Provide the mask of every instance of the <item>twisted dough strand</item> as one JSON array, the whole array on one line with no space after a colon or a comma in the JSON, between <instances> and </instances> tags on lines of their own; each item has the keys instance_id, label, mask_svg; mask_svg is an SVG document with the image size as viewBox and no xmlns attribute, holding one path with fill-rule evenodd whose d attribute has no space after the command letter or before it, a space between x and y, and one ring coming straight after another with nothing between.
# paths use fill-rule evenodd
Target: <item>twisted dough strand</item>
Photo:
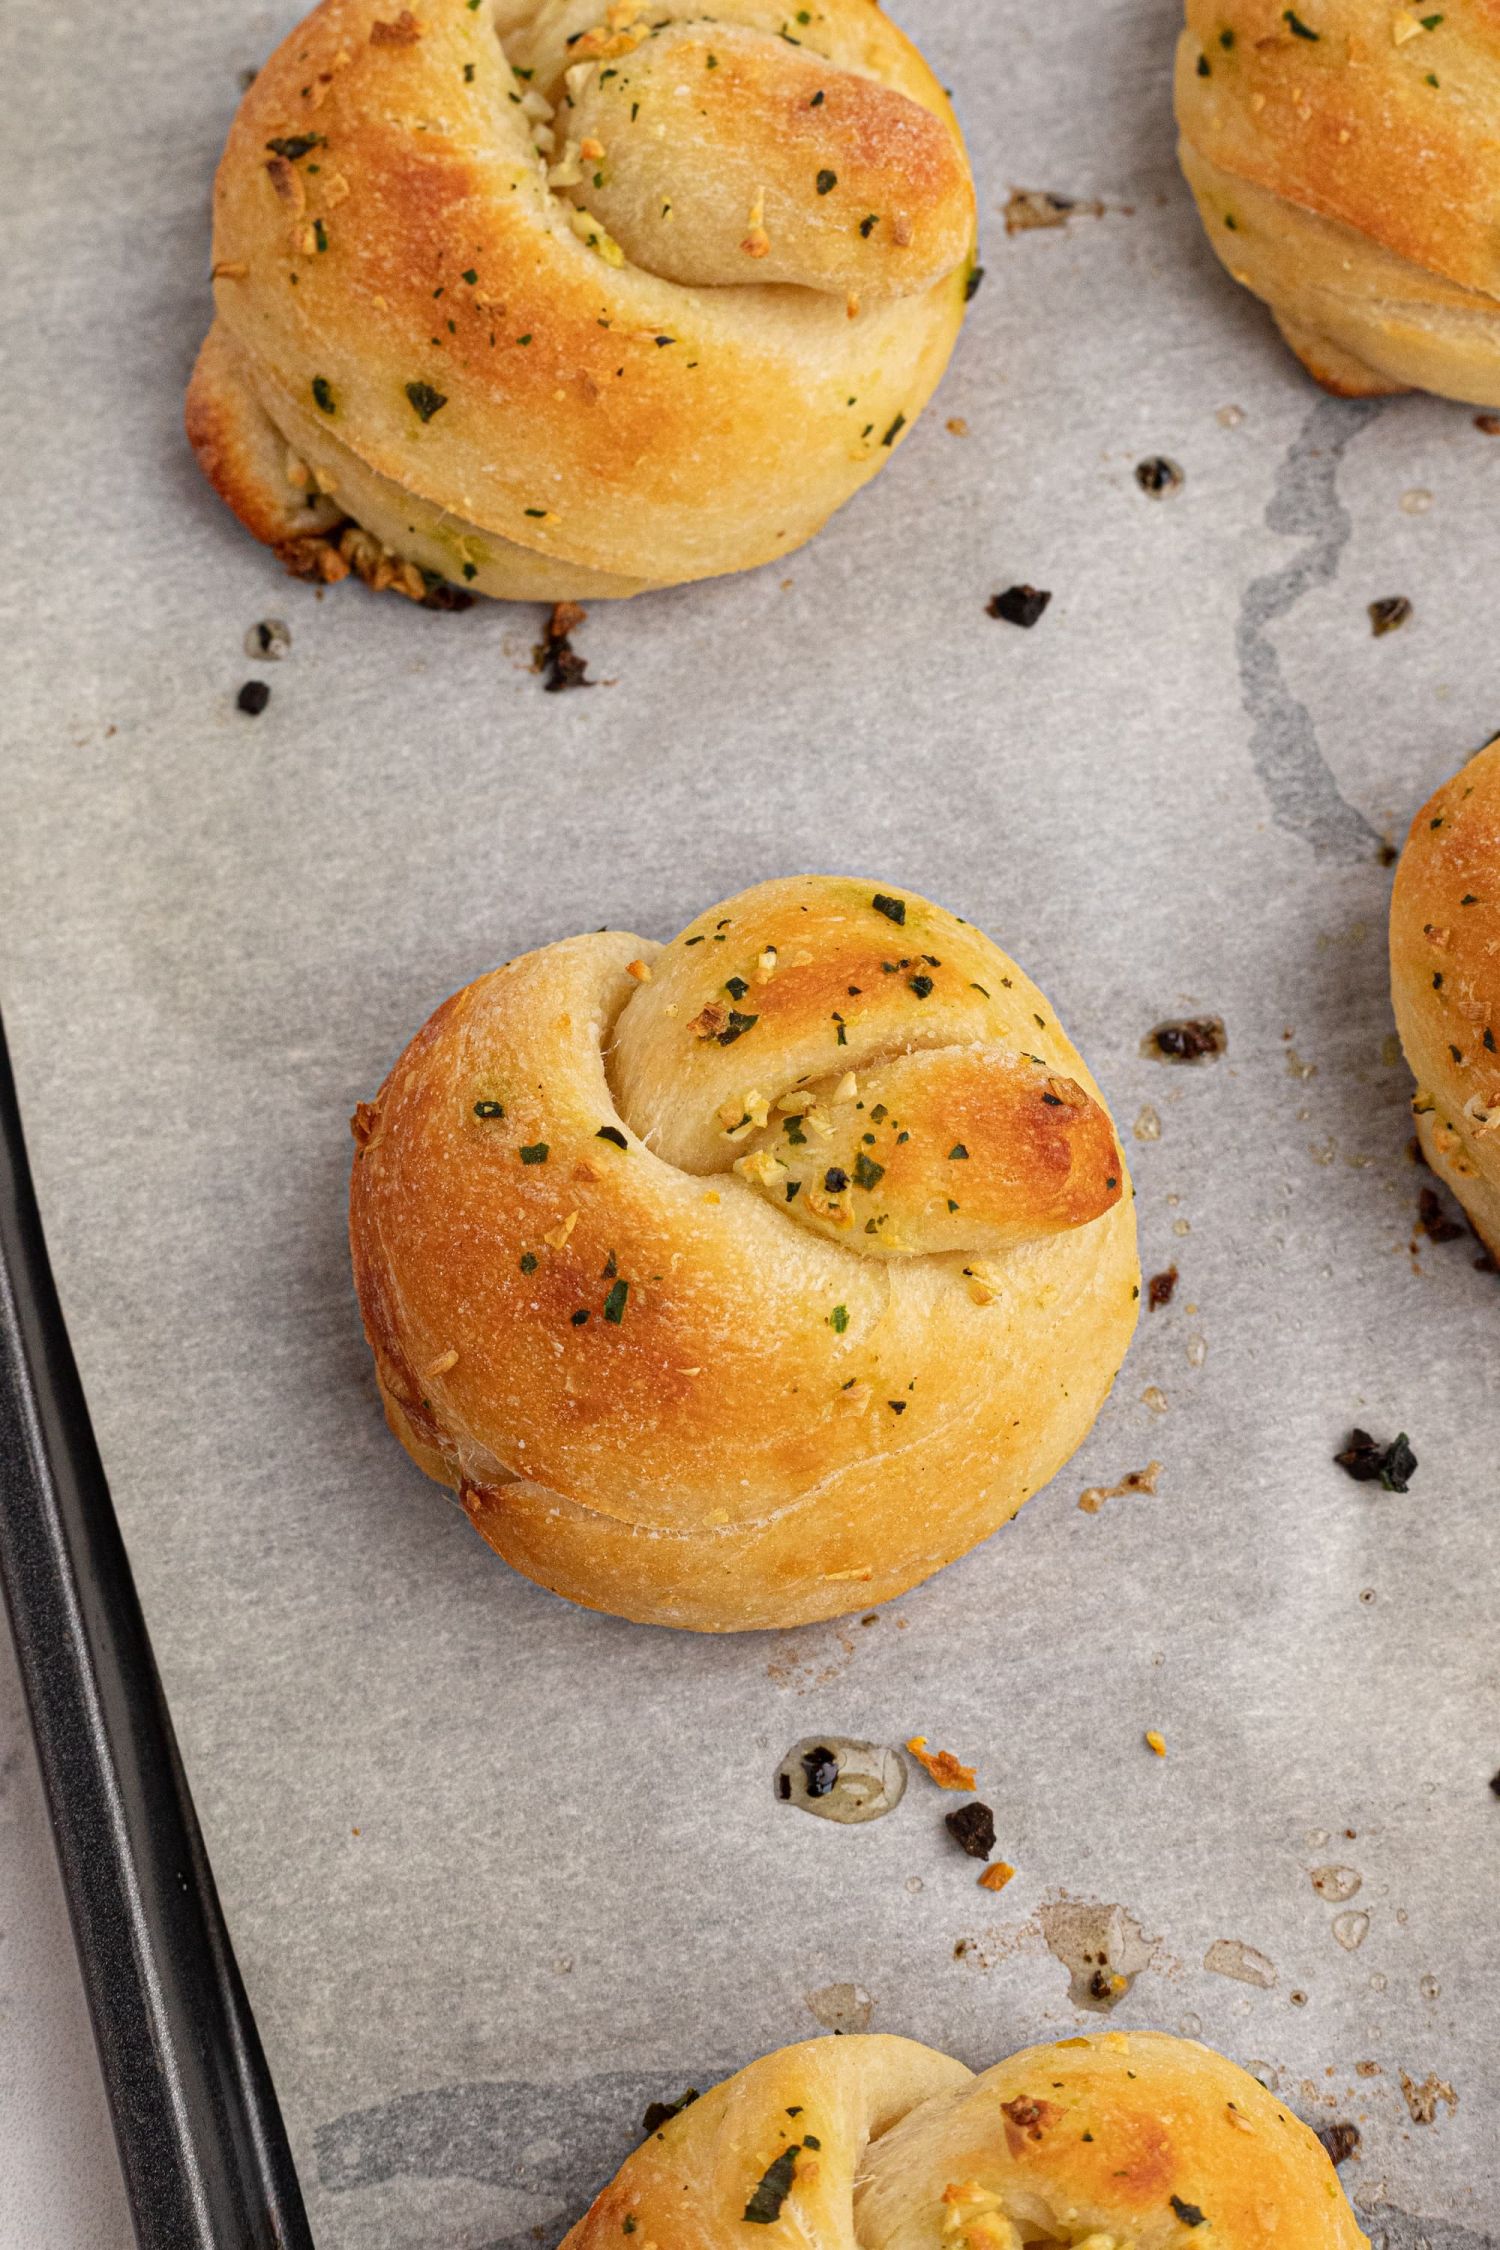
<instances>
[{"instance_id":1,"label":"twisted dough strand","mask_svg":"<svg viewBox=\"0 0 1500 2250\"><path fill-rule=\"evenodd\" d=\"M949 2058L905 2039L877 2036L817 2039L764 2057L705 2094L646 2139L565 2240L565 2250L703 2250L783 2250L1059 2250L1189 2250L1369 2250L1316 2136L1245 2072L1197 2043L1148 2032L1072 2038L1024 2050L977 2076Z\"/></svg>"},{"instance_id":2,"label":"twisted dough strand","mask_svg":"<svg viewBox=\"0 0 1500 2250\"><path fill-rule=\"evenodd\" d=\"M398 12L385 0L325 0L259 73L233 126L216 184L215 319L189 393L188 428L204 468L230 506L298 572L337 577L349 568L420 599L445 586L509 597L597 597L749 566L791 550L889 458L939 378L962 316L974 242L974 197L948 101L917 54L869 0L821 0L791 17L767 0L484 0L427 0Z\"/></svg>"},{"instance_id":3,"label":"twisted dough strand","mask_svg":"<svg viewBox=\"0 0 1500 2250\"><path fill-rule=\"evenodd\" d=\"M1138 1282L1129 1188L1108 1113L1042 994L989 939L928 902L848 879L809 877L767 883L697 920L666 948L614 932L556 944L484 977L441 1007L358 1118L350 1221L359 1293L392 1425L428 1473L457 1486L476 1526L510 1562L571 1598L648 1620L713 1629L783 1624L890 1597L984 1537L1057 1469L1090 1425L1134 1327Z\"/></svg>"}]
</instances>

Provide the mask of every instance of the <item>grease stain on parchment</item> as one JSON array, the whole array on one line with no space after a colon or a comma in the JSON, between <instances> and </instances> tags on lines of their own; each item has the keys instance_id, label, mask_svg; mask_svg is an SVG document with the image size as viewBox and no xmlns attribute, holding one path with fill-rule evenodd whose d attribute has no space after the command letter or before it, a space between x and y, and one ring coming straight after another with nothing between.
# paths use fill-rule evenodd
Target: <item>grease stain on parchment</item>
<instances>
[{"instance_id":1,"label":"grease stain on parchment","mask_svg":"<svg viewBox=\"0 0 1500 2250\"><path fill-rule=\"evenodd\" d=\"M1269 1991L1276 1985L1278 1973L1274 1964L1265 1954L1239 1940L1217 1939L1208 1947L1203 1962L1205 1971Z\"/></svg>"},{"instance_id":2,"label":"grease stain on parchment","mask_svg":"<svg viewBox=\"0 0 1500 2250\"><path fill-rule=\"evenodd\" d=\"M1242 704L1252 723L1251 755L1277 825L1307 842L1318 857L1354 862L1371 856L1381 841L1369 823L1341 794L1321 750L1311 712L1289 689L1270 629L1309 592L1335 578L1353 527L1338 492L1338 470L1350 442L1382 411L1384 401L1322 401L1315 406L1282 461L1264 519L1268 530L1305 542L1290 562L1253 580L1242 596L1236 636Z\"/></svg>"},{"instance_id":3,"label":"grease stain on parchment","mask_svg":"<svg viewBox=\"0 0 1500 2250\"><path fill-rule=\"evenodd\" d=\"M1041 1905L1037 1916L1047 1947L1068 1971L1072 2003L1093 2012L1109 2012L1127 1995L1137 1976L1153 1962L1160 1940L1148 1937L1134 1917L1117 1904L1064 1900Z\"/></svg>"},{"instance_id":4,"label":"grease stain on parchment","mask_svg":"<svg viewBox=\"0 0 1500 2250\"><path fill-rule=\"evenodd\" d=\"M836 1982L806 1993L805 1998L807 2007L818 2023L827 2031L842 2035L861 2033L868 2030L873 2015L874 2001L864 1987L852 1982Z\"/></svg>"}]
</instances>

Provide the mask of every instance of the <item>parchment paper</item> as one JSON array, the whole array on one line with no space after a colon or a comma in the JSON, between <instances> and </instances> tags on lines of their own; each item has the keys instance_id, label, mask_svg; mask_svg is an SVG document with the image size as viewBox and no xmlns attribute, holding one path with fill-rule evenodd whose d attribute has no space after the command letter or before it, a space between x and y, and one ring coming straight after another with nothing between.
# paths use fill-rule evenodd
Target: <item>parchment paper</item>
<instances>
[{"instance_id":1,"label":"parchment paper","mask_svg":"<svg viewBox=\"0 0 1500 2250\"><path fill-rule=\"evenodd\" d=\"M180 394L205 321L209 178L240 84L297 12L248 0L62 6L12 0L3 14L7 263L2 993L55 1264L227 1909L326 2250L551 2244L631 2143L642 2105L819 2028L806 1996L847 1980L873 1997L873 2021L982 2062L1086 2022L1038 1917L1066 1898L1121 1906L1155 1946L1113 2023L1190 2029L1264 2070L1304 2116L1361 2128L1345 2179L1377 2243L1469 2250L1500 2239L1496 2090L1496 1344L1500 1289L1468 1238L1412 1249L1409 1080L1391 1045L1379 845L1500 721L1500 442L1439 401L1343 406L1320 396L1209 256L1172 161L1172 0L908 0L900 12L958 94L983 194L988 277L938 402L878 482L786 567L593 613L577 638L599 687L548 697L528 667L541 613L483 607L458 618L286 582L202 486L180 435ZM439 998L500 957L602 923L662 936L746 882L812 866L928 891L990 930L1037 974L1110 1095L1137 1176L1146 1273L1179 1265L1085 1451L987 1547L869 1623L718 1642L637 1629L571 1609L506 1572L383 1431L349 1286L343 1228L349 1112ZM789 1744L818 1729L896 1740L919 1731L976 1764L1016 1880L992 1899L941 1829L944 1799L918 1774L890 1819L842 1831L775 1804L769 1777ZM1407 1498L1353 1484L1329 1462L1353 1423L1409 1435L1422 1464ZM1138 1053L1159 1017L1222 1014L1228 1057L1172 1070ZM1105 201L1105 214L1007 238L999 213L1014 185ZM988 619L986 598L1018 580L1054 594L1033 632ZM1080 1512L1078 1494L1156 1461L1159 1489ZM291 625L287 660L251 666L241 636L268 615ZM1265 1956L1269 1986L1204 1969L1220 1939ZM1182 464L1184 489L1152 501L1132 470L1157 452ZM1376 641L1365 604L1400 593L1413 621ZM1357 1873L1352 1899L1320 1896L1310 1869ZM233 708L247 676L273 688L259 720ZM1333 1926L1369 1914L1353 1951Z\"/></svg>"}]
</instances>

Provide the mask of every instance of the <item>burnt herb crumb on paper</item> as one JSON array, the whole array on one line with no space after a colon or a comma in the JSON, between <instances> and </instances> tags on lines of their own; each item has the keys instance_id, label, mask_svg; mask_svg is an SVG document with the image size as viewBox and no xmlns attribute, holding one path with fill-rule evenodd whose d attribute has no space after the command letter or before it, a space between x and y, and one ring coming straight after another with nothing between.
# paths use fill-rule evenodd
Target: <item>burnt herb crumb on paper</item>
<instances>
[{"instance_id":1,"label":"burnt herb crumb on paper","mask_svg":"<svg viewBox=\"0 0 1500 2250\"><path fill-rule=\"evenodd\" d=\"M1317 2129L1317 2134L1335 2167L1343 2165L1360 2149L1361 2135L1358 2126L1352 2123L1340 2121Z\"/></svg>"},{"instance_id":2,"label":"burnt herb crumb on paper","mask_svg":"<svg viewBox=\"0 0 1500 2250\"><path fill-rule=\"evenodd\" d=\"M803 1755L801 1762L804 1771L806 1792L809 1798L816 1799L830 1795L837 1781L839 1773L838 1761L832 1750L825 1745L819 1745Z\"/></svg>"},{"instance_id":3,"label":"burnt herb crumb on paper","mask_svg":"<svg viewBox=\"0 0 1500 2250\"><path fill-rule=\"evenodd\" d=\"M1375 600L1368 604L1367 612L1373 637L1384 637L1407 623L1413 613L1413 605L1406 596L1394 596Z\"/></svg>"},{"instance_id":4,"label":"burnt herb crumb on paper","mask_svg":"<svg viewBox=\"0 0 1500 2250\"><path fill-rule=\"evenodd\" d=\"M1180 1276L1176 1264L1150 1277L1148 1284L1148 1310L1165 1308L1172 1300Z\"/></svg>"},{"instance_id":5,"label":"burnt herb crumb on paper","mask_svg":"<svg viewBox=\"0 0 1500 2250\"><path fill-rule=\"evenodd\" d=\"M253 660L270 662L279 661L289 653L292 643L292 636L286 624L278 619L268 619L257 622L247 629L243 642L245 655Z\"/></svg>"},{"instance_id":6,"label":"burnt herb crumb on paper","mask_svg":"<svg viewBox=\"0 0 1500 2250\"><path fill-rule=\"evenodd\" d=\"M1449 1217L1439 1193L1432 1186L1425 1186L1419 1191L1417 1227L1419 1231L1435 1244L1462 1238L1467 1232L1466 1226Z\"/></svg>"},{"instance_id":7,"label":"burnt herb crumb on paper","mask_svg":"<svg viewBox=\"0 0 1500 2250\"><path fill-rule=\"evenodd\" d=\"M1217 1058L1227 1051L1227 1034L1223 1020L1214 1015L1196 1018L1166 1021L1155 1025L1142 1042L1140 1053L1148 1059L1172 1063L1203 1063Z\"/></svg>"},{"instance_id":8,"label":"burnt herb crumb on paper","mask_svg":"<svg viewBox=\"0 0 1500 2250\"><path fill-rule=\"evenodd\" d=\"M1146 458L1137 464L1134 472L1136 481L1143 492L1149 497L1157 499L1168 498L1182 489L1185 483L1185 473L1179 464L1164 454Z\"/></svg>"},{"instance_id":9,"label":"burnt herb crumb on paper","mask_svg":"<svg viewBox=\"0 0 1500 2250\"><path fill-rule=\"evenodd\" d=\"M1048 607L1052 597L1050 591L1039 589L1028 584L1016 584L994 595L986 606L988 616L1025 629L1034 627Z\"/></svg>"},{"instance_id":10,"label":"burnt herb crumb on paper","mask_svg":"<svg viewBox=\"0 0 1500 2250\"><path fill-rule=\"evenodd\" d=\"M588 679L586 660L572 647L571 636L586 619L587 611L581 605L566 601L555 604L550 613L542 641L534 650L533 669L543 674L545 691L553 694L596 684Z\"/></svg>"},{"instance_id":11,"label":"burnt herb crumb on paper","mask_svg":"<svg viewBox=\"0 0 1500 2250\"><path fill-rule=\"evenodd\" d=\"M259 680L251 680L244 683L239 690L236 700L237 709L248 716L258 716L263 713L269 704L271 693L269 684Z\"/></svg>"},{"instance_id":12,"label":"burnt herb crumb on paper","mask_svg":"<svg viewBox=\"0 0 1500 2250\"><path fill-rule=\"evenodd\" d=\"M1332 1458L1356 1482L1378 1482L1385 1491L1403 1494L1409 1490L1409 1480L1419 1465L1404 1431L1386 1445L1379 1444L1368 1431L1356 1427L1351 1432L1346 1447Z\"/></svg>"},{"instance_id":13,"label":"burnt herb crumb on paper","mask_svg":"<svg viewBox=\"0 0 1500 2250\"><path fill-rule=\"evenodd\" d=\"M996 1834L993 1812L988 1805L976 1800L945 1814L944 1824L950 1834L968 1856L987 1861L995 1848Z\"/></svg>"},{"instance_id":14,"label":"burnt herb crumb on paper","mask_svg":"<svg viewBox=\"0 0 1500 2250\"><path fill-rule=\"evenodd\" d=\"M647 2107L642 2120L642 2129L647 2135L659 2132L661 2127L694 2103L700 2098L698 2089L690 2087L674 2100L670 2102L653 2102Z\"/></svg>"}]
</instances>

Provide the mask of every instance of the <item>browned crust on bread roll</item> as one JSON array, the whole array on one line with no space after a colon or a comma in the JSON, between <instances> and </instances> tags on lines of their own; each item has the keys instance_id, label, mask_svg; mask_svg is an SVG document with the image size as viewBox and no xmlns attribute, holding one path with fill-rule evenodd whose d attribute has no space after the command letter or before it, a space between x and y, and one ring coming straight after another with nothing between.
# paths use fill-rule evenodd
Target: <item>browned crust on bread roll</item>
<instances>
[{"instance_id":1,"label":"browned crust on bread roll","mask_svg":"<svg viewBox=\"0 0 1500 2250\"><path fill-rule=\"evenodd\" d=\"M357 1285L391 1425L424 1468L458 1487L475 1526L513 1564L571 1599L645 1620L715 1630L781 1625L889 1598L985 1537L1056 1471L1089 1428L1133 1330L1139 1289L1129 1185L1112 1125L1085 1066L1037 989L988 938L927 901L846 878L803 877L765 884L699 918L668 946L612 932L553 945L483 977L438 1009L357 1120L350 1225Z\"/></svg>"},{"instance_id":2,"label":"browned crust on bread roll","mask_svg":"<svg viewBox=\"0 0 1500 2250\"><path fill-rule=\"evenodd\" d=\"M904 2039L873 2036L817 2039L768 2055L702 2095L647 2138L564 2241L564 2250L614 2250L629 2235L665 2250L728 2250L755 2223L770 2244L809 2250L910 2250L911 2245L956 2245L962 2250L1023 2250L1046 2243L1082 2250L1182 2250L1198 2236L1232 2250L1369 2250L1318 2137L1247 2073L1201 2044L1152 2032L1069 2038L1024 2050L976 2076L943 2055Z\"/></svg>"},{"instance_id":3,"label":"browned crust on bread roll","mask_svg":"<svg viewBox=\"0 0 1500 2250\"><path fill-rule=\"evenodd\" d=\"M1429 1164L1460 1201L1492 1256L1500 1257L1500 742L1497 737L1439 789L1413 820L1395 879L1390 920L1391 989L1403 1047L1418 1085L1413 1107L1418 1135Z\"/></svg>"},{"instance_id":4,"label":"browned crust on bread roll","mask_svg":"<svg viewBox=\"0 0 1500 2250\"><path fill-rule=\"evenodd\" d=\"M1419 386L1484 405L1500 402L1500 6L1489 0L1462 9L1432 12L1370 0L1315 0L1291 12L1269 0L1190 0L1177 58L1176 95L1182 162L1212 246L1232 276L1269 303L1288 342L1324 386L1347 397Z\"/></svg>"},{"instance_id":5,"label":"browned crust on bread roll","mask_svg":"<svg viewBox=\"0 0 1500 2250\"><path fill-rule=\"evenodd\" d=\"M320 491L395 563L497 598L602 598L748 566L789 552L889 458L940 376L960 323L974 242L974 195L952 111L919 56L868 0L827 0L794 43L768 0L728 0L701 18L689 0L664 0L646 17L621 0L542 0L497 8L442 0L393 16L376 0L325 0L261 69L231 129L215 191L216 346L189 425L210 477L257 537L278 530L287 501L270 448L244 443L229 475L217 425L230 373Z\"/></svg>"}]
</instances>

